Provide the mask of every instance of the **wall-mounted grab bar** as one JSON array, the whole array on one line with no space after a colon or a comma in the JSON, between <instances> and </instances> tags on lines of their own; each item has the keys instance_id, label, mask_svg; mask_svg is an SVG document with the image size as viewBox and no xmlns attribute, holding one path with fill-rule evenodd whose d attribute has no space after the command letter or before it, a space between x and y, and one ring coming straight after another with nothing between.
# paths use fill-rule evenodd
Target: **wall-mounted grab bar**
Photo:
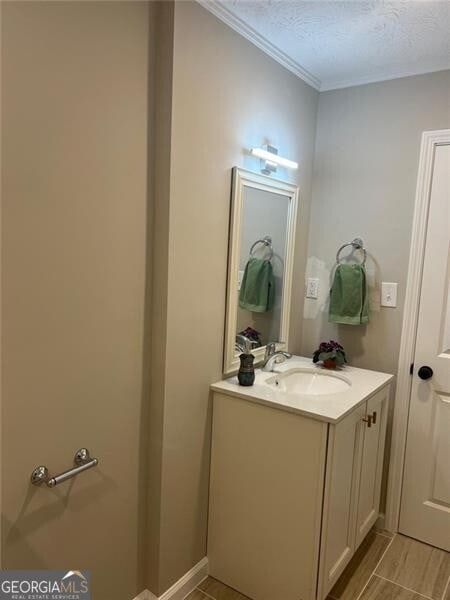
<instances>
[{"instance_id":1,"label":"wall-mounted grab bar","mask_svg":"<svg viewBox=\"0 0 450 600\"><path fill-rule=\"evenodd\" d=\"M48 467L44 466L40 466L33 470L31 477L31 483L34 485L40 485L45 482L48 487L53 487L77 475L82 472L98 465L98 458L91 458L89 452L86 448L81 448L76 453L74 457L74 467L50 478Z\"/></svg>"}]
</instances>

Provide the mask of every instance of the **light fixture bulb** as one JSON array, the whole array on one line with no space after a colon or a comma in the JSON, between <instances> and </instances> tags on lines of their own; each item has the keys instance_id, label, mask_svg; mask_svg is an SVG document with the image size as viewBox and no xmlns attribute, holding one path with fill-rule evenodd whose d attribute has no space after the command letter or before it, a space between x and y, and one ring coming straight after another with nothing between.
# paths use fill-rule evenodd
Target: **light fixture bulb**
<instances>
[{"instance_id":1,"label":"light fixture bulb","mask_svg":"<svg viewBox=\"0 0 450 600\"><path fill-rule=\"evenodd\" d=\"M277 154L269 151L262 148L251 148L250 153L254 156L273 164L281 166L292 169L298 169L298 163L296 162L280 156Z\"/></svg>"}]
</instances>

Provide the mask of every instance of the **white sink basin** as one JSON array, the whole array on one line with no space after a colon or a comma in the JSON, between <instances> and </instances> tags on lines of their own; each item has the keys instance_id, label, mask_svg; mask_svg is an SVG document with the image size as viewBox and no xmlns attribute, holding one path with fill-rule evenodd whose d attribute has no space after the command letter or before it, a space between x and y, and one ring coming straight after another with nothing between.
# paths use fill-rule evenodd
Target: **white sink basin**
<instances>
[{"instance_id":1,"label":"white sink basin","mask_svg":"<svg viewBox=\"0 0 450 600\"><path fill-rule=\"evenodd\" d=\"M290 394L309 395L326 395L339 393L348 390L352 384L347 378L340 374L327 372L318 368L293 368L276 375L272 378L268 379L266 383L280 391Z\"/></svg>"}]
</instances>

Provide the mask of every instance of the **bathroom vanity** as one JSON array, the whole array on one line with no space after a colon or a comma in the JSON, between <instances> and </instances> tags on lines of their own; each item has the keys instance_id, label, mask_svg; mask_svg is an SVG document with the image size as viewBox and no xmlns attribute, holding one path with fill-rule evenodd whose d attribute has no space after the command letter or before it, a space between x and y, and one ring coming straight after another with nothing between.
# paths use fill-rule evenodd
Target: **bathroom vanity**
<instances>
[{"instance_id":1,"label":"bathroom vanity","mask_svg":"<svg viewBox=\"0 0 450 600\"><path fill-rule=\"evenodd\" d=\"M313 365L310 359L296 357L276 367L276 373L257 371L255 385L248 388L238 386L236 377L213 384L213 417L208 552L211 575L255 600L324 600L366 535L378 519L390 382L394 378L387 374L350 367L334 372Z\"/></svg>"}]
</instances>

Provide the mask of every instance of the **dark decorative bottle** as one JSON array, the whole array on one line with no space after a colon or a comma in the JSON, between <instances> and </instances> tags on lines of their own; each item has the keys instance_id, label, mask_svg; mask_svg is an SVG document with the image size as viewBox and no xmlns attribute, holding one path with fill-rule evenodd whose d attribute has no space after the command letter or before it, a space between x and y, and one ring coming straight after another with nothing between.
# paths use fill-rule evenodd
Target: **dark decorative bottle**
<instances>
[{"instance_id":1,"label":"dark decorative bottle","mask_svg":"<svg viewBox=\"0 0 450 600\"><path fill-rule=\"evenodd\" d=\"M254 359L255 359L254 355L249 352L240 354L240 366L238 374L238 380L240 385L245 386L252 386L255 380Z\"/></svg>"}]
</instances>

